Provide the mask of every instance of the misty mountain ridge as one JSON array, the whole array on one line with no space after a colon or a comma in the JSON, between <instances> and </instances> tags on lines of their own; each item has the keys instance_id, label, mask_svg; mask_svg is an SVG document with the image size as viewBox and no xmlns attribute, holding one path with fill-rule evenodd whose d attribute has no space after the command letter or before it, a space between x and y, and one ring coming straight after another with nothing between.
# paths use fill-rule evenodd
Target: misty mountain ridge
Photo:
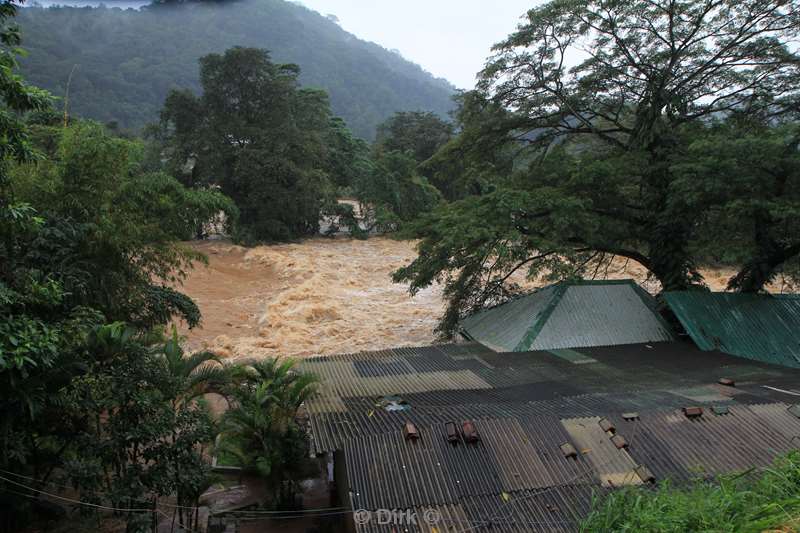
<instances>
[{"instance_id":1,"label":"misty mountain ridge","mask_svg":"<svg viewBox=\"0 0 800 533\"><path fill-rule=\"evenodd\" d=\"M70 87L70 110L73 114L106 122L115 122L124 128L137 129L156 120L166 95L171 89L186 88L200 92L198 58L210 53L219 53L233 46L247 46L268 49L275 62L299 64L302 72L299 80L305 86L323 88L329 93L334 114L344 118L356 135L372 140L377 125L397 111L412 110L432 111L445 117L452 108L455 88L444 79L437 78L393 51L360 39L344 30L333 20L297 3L283 0L244 0L230 3L192 3L175 6L147 6L142 9L122 9L109 5L98 7L31 6L21 10L18 18L28 56L22 59L23 74L32 83L63 97L71 71L76 67Z\"/></svg>"}]
</instances>

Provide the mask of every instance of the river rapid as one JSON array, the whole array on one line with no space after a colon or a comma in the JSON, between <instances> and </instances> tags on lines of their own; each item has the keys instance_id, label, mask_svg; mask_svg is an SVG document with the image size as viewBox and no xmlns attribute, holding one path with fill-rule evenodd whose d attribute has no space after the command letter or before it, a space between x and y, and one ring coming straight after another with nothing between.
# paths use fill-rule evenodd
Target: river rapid
<instances>
[{"instance_id":1,"label":"river rapid","mask_svg":"<svg viewBox=\"0 0 800 533\"><path fill-rule=\"evenodd\" d=\"M411 297L407 285L392 283L390 273L416 258L415 242L376 237L365 240L317 237L298 243L244 248L225 241L205 241L188 244L208 256L209 266L196 265L181 289L197 302L204 317L201 326L193 330L181 329L190 350L209 349L228 359L323 355L431 344L436 341L435 326L444 309L441 287L433 286ZM618 259L602 275L611 279L632 278L644 283L646 272L637 264ZM722 289L731 272L715 270L703 272L711 288ZM517 280L532 288L545 282ZM658 287L645 282L646 289L656 293Z\"/></svg>"}]
</instances>

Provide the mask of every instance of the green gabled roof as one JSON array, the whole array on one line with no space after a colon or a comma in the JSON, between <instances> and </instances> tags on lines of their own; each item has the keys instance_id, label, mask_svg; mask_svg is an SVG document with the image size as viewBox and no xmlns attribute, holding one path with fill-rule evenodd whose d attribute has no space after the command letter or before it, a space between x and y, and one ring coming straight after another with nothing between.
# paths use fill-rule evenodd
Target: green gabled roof
<instances>
[{"instance_id":1,"label":"green gabled roof","mask_svg":"<svg viewBox=\"0 0 800 533\"><path fill-rule=\"evenodd\" d=\"M655 310L655 300L631 280L567 282L549 286L519 297L500 305L480 311L461 321L461 330L465 336L499 352L514 352L654 342L674 340L671 331Z\"/></svg>"},{"instance_id":2,"label":"green gabled roof","mask_svg":"<svg viewBox=\"0 0 800 533\"><path fill-rule=\"evenodd\" d=\"M764 362L800 369L800 295L769 295L730 293L717 293L702 291L665 292L665 300L696 344L703 350L717 350L733 355Z\"/></svg>"}]
</instances>

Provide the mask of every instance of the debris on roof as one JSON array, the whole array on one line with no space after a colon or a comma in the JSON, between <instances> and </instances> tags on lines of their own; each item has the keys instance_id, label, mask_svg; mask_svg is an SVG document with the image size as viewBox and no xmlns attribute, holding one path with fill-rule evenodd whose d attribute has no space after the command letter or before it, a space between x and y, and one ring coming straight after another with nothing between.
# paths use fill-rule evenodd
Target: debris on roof
<instances>
[{"instance_id":1,"label":"debris on roof","mask_svg":"<svg viewBox=\"0 0 800 533\"><path fill-rule=\"evenodd\" d=\"M390 412L395 411L405 411L411 409L411 406L407 401L396 395L388 395L380 398L376 404L376 406Z\"/></svg>"},{"instance_id":2,"label":"debris on roof","mask_svg":"<svg viewBox=\"0 0 800 533\"><path fill-rule=\"evenodd\" d=\"M703 416L703 410L701 407L693 406L683 407L683 412L687 418L697 418Z\"/></svg>"},{"instance_id":3,"label":"debris on roof","mask_svg":"<svg viewBox=\"0 0 800 533\"><path fill-rule=\"evenodd\" d=\"M419 432L414 424L407 420L403 428L403 434L406 440L419 440L420 436Z\"/></svg>"},{"instance_id":4,"label":"debris on roof","mask_svg":"<svg viewBox=\"0 0 800 533\"><path fill-rule=\"evenodd\" d=\"M548 286L500 305L480 311L464 319L461 324L462 334L469 339L479 342L497 352L520 352L530 350L563 350L554 353L577 364L592 363L590 358L576 358L574 354L562 349L670 341L674 339L669 327L657 313L654 299L632 280L568 282Z\"/></svg>"},{"instance_id":5,"label":"debris on roof","mask_svg":"<svg viewBox=\"0 0 800 533\"><path fill-rule=\"evenodd\" d=\"M577 349L578 353L597 362L577 365L548 351L497 354L476 343L393 350L307 359L300 366L324 379L320 394L307 402L313 447L316 453L340 451L345 471L342 486L353 509L414 511L419 517L428 509L438 517L436 531L573 531L590 509L592 497L624 485L639 485L663 479L685 482L700 475L712 475L768 466L776 456L797 448L800 438L800 408L796 407L800 370L789 369L714 352L702 352L689 342L666 342ZM413 406L411 410L388 411L375 408L376 398L396 394ZM372 522L355 526L357 532L390 532L392 527ZM707 415L689 419L681 409L688 406L706 410ZM409 441L402 430L410 423L421 438ZM736 381L736 387L718 384L721 375ZM467 434L474 430L480 439L467 445ZM422 527L408 531L434 531Z\"/></svg>"},{"instance_id":6,"label":"debris on roof","mask_svg":"<svg viewBox=\"0 0 800 533\"><path fill-rule=\"evenodd\" d=\"M604 487L616 487L635 484L641 484L641 480L635 472L637 464L623 447L612 440L599 424L600 420L596 417L580 418L562 420L561 422L578 448L584 451L584 456L589 462Z\"/></svg>"},{"instance_id":7,"label":"debris on roof","mask_svg":"<svg viewBox=\"0 0 800 533\"><path fill-rule=\"evenodd\" d=\"M776 295L708 292L704 291L666 292L663 297L694 342L703 350L718 350L722 352L763 362L794 368L800 368L800 301L800 295Z\"/></svg>"}]
</instances>

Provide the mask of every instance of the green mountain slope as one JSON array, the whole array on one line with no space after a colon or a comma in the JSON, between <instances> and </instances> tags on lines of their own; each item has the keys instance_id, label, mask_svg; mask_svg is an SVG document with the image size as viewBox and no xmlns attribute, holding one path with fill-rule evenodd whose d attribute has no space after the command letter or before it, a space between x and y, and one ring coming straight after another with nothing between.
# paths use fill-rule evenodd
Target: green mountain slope
<instances>
[{"instance_id":1,"label":"green mountain slope","mask_svg":"<svg viewBox=\"0 0 800 533\"><path fill-rule=\"evenodd\" d=\"M155 120L169 89L182 87L199 90L197 59L205 54L222 51L236 45L270 49L274 61L298 63L302 70L301 81L304 85L324 88L330 93L333 111L343 117L357 135L369 139L374 138L375 126L397 110L425 110L445 115L451 107L452 86L444 80L435 78L418 66L375 44L359 40L325 17L300 5L280 0L248 0L234 3L187 4L171 7L149 7L139 11L114 8L33 7L22 10L18 20L23 32L23 44L30 54L22 61L24 75L32 82L62 97L73 65L78 64L70 87L70 108L73 113L103 121L117 121L121 127L137 128Z\"/></svg>"}]
</instances>

